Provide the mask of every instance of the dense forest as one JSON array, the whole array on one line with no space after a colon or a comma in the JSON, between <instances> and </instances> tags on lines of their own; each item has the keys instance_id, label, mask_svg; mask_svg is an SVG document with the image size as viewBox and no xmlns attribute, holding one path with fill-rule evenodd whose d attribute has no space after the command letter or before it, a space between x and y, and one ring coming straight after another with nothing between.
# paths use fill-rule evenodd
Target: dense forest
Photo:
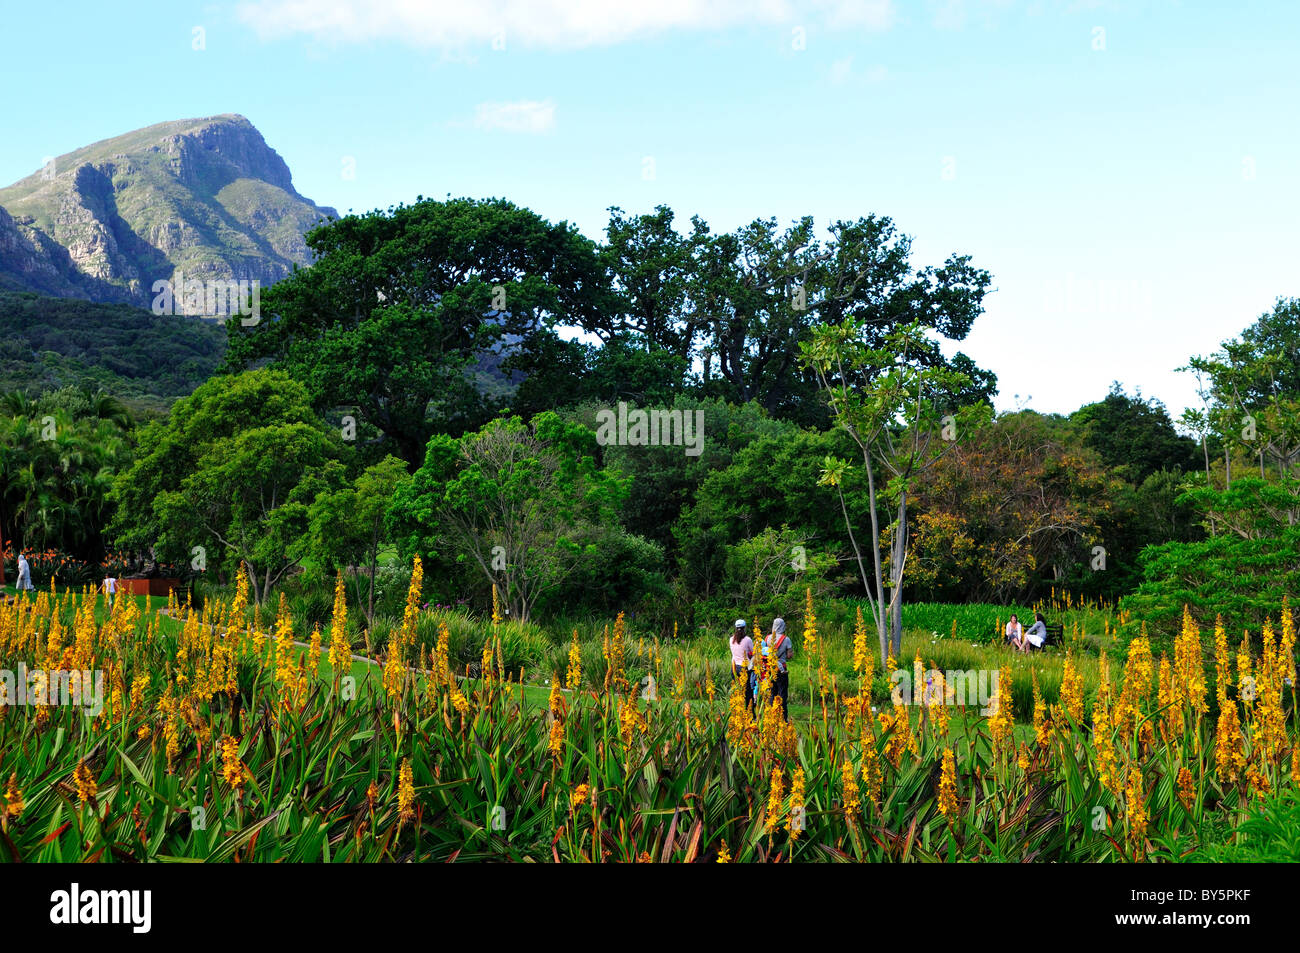
<instances>
[{"instance_id":1,"label":"dense forest","mask_svg":"<svg viewBox=\"0 0 1300 953\"><path fill-rule=\"evenodd\" d=\"M403 589L388 577L419 554L430 602L487 604L495 584L505 609L520 620L630 611L661 627L734 616L740 606L771 614L802 604L804 591L865 600L882 647L898 640L903 601L1029 603L1053 591L1141 606L1148 625L1175 627L1186 602L1200 617L1256 626L1300 580L1300 302L1283 300L1211 355L1187 357L1204 402L1175 421L1158 399L1113 384L1070 415L993 411L996 378L959 351L947 359L943 342L961 342L981 315L992 275L961 253L932 264L914 262L910 240L886 217L784 226L769 218L721 233L697 217L681 230L667 207L636 216L614 208L601 243L503 200L425 201L326 223L307 235L316 261L263 292L261 322L224 329L121 307L0 294L0 370L7 391L0 462L0 527L6 541L66 559L65 577L132 556L223 585L247 565L256 601L311 593L323 618L337 569L347 570L369 617L399 615ZM645 409L662 421L698 421L698 454L671 438L654 445L634 423ZM610 440L600 421L616 414L633 423Z\"/></svg>"},{"instance_id":2,"label":"dense forest","mask_svg":"<svg viewBox=\"0 0 1300 953\"><path fill-rule=\"evenodd\" d=\"M153 314L132 306L0 291L0 391L40 392L68 387L107 391L145 414L166 410L174 398L188 394L213 373L221 361L225 345L225 330L212 322Z\"/></svg>"}]
</instances>

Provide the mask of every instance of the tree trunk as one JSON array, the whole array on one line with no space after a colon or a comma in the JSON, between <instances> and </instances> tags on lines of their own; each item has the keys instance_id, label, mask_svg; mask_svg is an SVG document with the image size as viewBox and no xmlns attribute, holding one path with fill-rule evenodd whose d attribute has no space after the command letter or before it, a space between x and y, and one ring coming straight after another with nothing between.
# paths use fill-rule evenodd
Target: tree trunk
<instances>
[{"instance_id":1,"label":"tree trunk","mask_svg":"<svg viewBox=\"0 0 1300 953\"><path fill-rule=\"evenodd\" d=\"M888 654L888 637L885 620L883 578L880 557L880 547L879 524L876 503L876 494L873 470L870 463L869 452L864 450L864 465L867 472L871 515L874 570L878 611L875 619L877 626L882 668L886 663Z\"/></svg>"},{"instance_id":2,"label":"tree trunk","mask_svg":"<svg viewBox=\"0 0 1300 953\"><path fill-rule=\"evenodd\" d=\"M894 543L893 563L891 571L891 629L893 650L896 660L901 652L901 640L902 582L905 554L907 526L906 489L900 490L896 535Z\"/></svg>"}]
</instances>

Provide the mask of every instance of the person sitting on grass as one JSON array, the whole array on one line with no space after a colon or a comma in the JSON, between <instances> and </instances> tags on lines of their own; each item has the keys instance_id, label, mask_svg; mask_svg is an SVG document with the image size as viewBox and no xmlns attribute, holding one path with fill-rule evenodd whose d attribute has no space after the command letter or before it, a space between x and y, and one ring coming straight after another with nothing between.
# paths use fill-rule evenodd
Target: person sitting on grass
<instances>
[{"instance_id":1,"label":"person sitting on grass","mask_svg":"<svg viewBox=\"0 0 1300 953\"><path fill-rule=\"evenodd\" d=\"M1009 646L1018 651L1023 651L1023 642L1024 632L1023 627L1019 621L1017 615L1012 614L1010 620L1007 624L1005 631L1006 641Z\"/></svg>"},{"instance_id":2,"label":"person sitting on grass","mask_svg":"<svg viewBox=\"0 0 1300 953\"><path fill-rule=\"evenodd\" d=\"M1035 649L1042 649L1047 639L1047 630L1044 618L1041 612L1035 612L1036 618L1034 624L1024 634L1022 641L1022 651L1027 651L1031 647Z\"/></svg>"}]
</instances>

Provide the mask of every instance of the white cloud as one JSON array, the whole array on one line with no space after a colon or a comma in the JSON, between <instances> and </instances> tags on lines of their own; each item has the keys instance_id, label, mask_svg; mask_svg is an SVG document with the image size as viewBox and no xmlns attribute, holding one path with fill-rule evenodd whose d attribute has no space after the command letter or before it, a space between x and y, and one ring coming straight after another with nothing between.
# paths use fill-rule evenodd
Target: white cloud
<instances>
[{"instance_id":1,"label":"white cloud","mask_svg":"<svg viewBox=\"0 0 1300 953\"><path fill-rule=\"evenodd\" d=\"M265 39L297 34L338 42L395 40L426 48L456 49L471 47L570 49L613 44L669 31L716 31L733 27L790 24L885 30L895 23L895 0L242 0L237 9L238 17Z\"/></svg>"},{"instance_id":2,"label":"white cloud","mask_svg":"<svg viewBox=\"0 0 1300 953\"><path fill-rule=\"evenodd\" d=\"M810 5L815 12L824 12L831 27L859 27L876 31L886 30L893 26L896 19L896 11L892 0L816 0Z\"/></svg>"},{"instance_id":3,"label":"white cloud","mask_svg":"<svg viewBox=\"0 0 1300 953\"><path fill-rule=\"evenodd\" d=\"M833 62L830 67L830 79L833 84L840 85L847 82L851 74L852 68L852 55Z\"/></svg>"},{"instance_id":4,"label":"white cloud","mask_svg":"<svg viewBox=\"0 0 1300 953\"><path fill-rule=\"evenodd\" d=\"M953 30L960 30L972 20L976 20L985 27L993 25L997 19L1016 6L1017 0L929 0L933 26L938 29ZM1028 9L1024 12L1028 14L1036 12Z\"/></svg>"},{"instance_id":5,"label":"white cloud","mask_svg":"<svg viewBox=\"0 0 1300 953\"><path fill-rule=\"evenodd\" d=\"M474 126L481 129L519 133L536 134L548 132L555 126L555 105L550 99L542 101L525 100L513 102L481 103L476 108Z\"/></svg>"}]
</instances>

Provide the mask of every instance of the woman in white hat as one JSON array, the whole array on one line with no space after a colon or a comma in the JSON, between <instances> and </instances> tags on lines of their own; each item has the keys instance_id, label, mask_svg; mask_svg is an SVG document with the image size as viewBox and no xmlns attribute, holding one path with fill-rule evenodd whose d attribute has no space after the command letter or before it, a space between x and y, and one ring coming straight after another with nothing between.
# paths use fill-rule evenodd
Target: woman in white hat
<instances>
[{"instance_id":1,"label":"woman in white hat","mask_svg":"<svg viewBox=\"0 0 1300 953\"><path fill-rule=\"evenodd\" d=\"M729 644L733 669L733 677L745 679L745 704L752 710L755 703L753 685L750 675L750 669L754 648L752 639L748 636L745 621L737 618Z\"/></svg>"}]
</instances>

